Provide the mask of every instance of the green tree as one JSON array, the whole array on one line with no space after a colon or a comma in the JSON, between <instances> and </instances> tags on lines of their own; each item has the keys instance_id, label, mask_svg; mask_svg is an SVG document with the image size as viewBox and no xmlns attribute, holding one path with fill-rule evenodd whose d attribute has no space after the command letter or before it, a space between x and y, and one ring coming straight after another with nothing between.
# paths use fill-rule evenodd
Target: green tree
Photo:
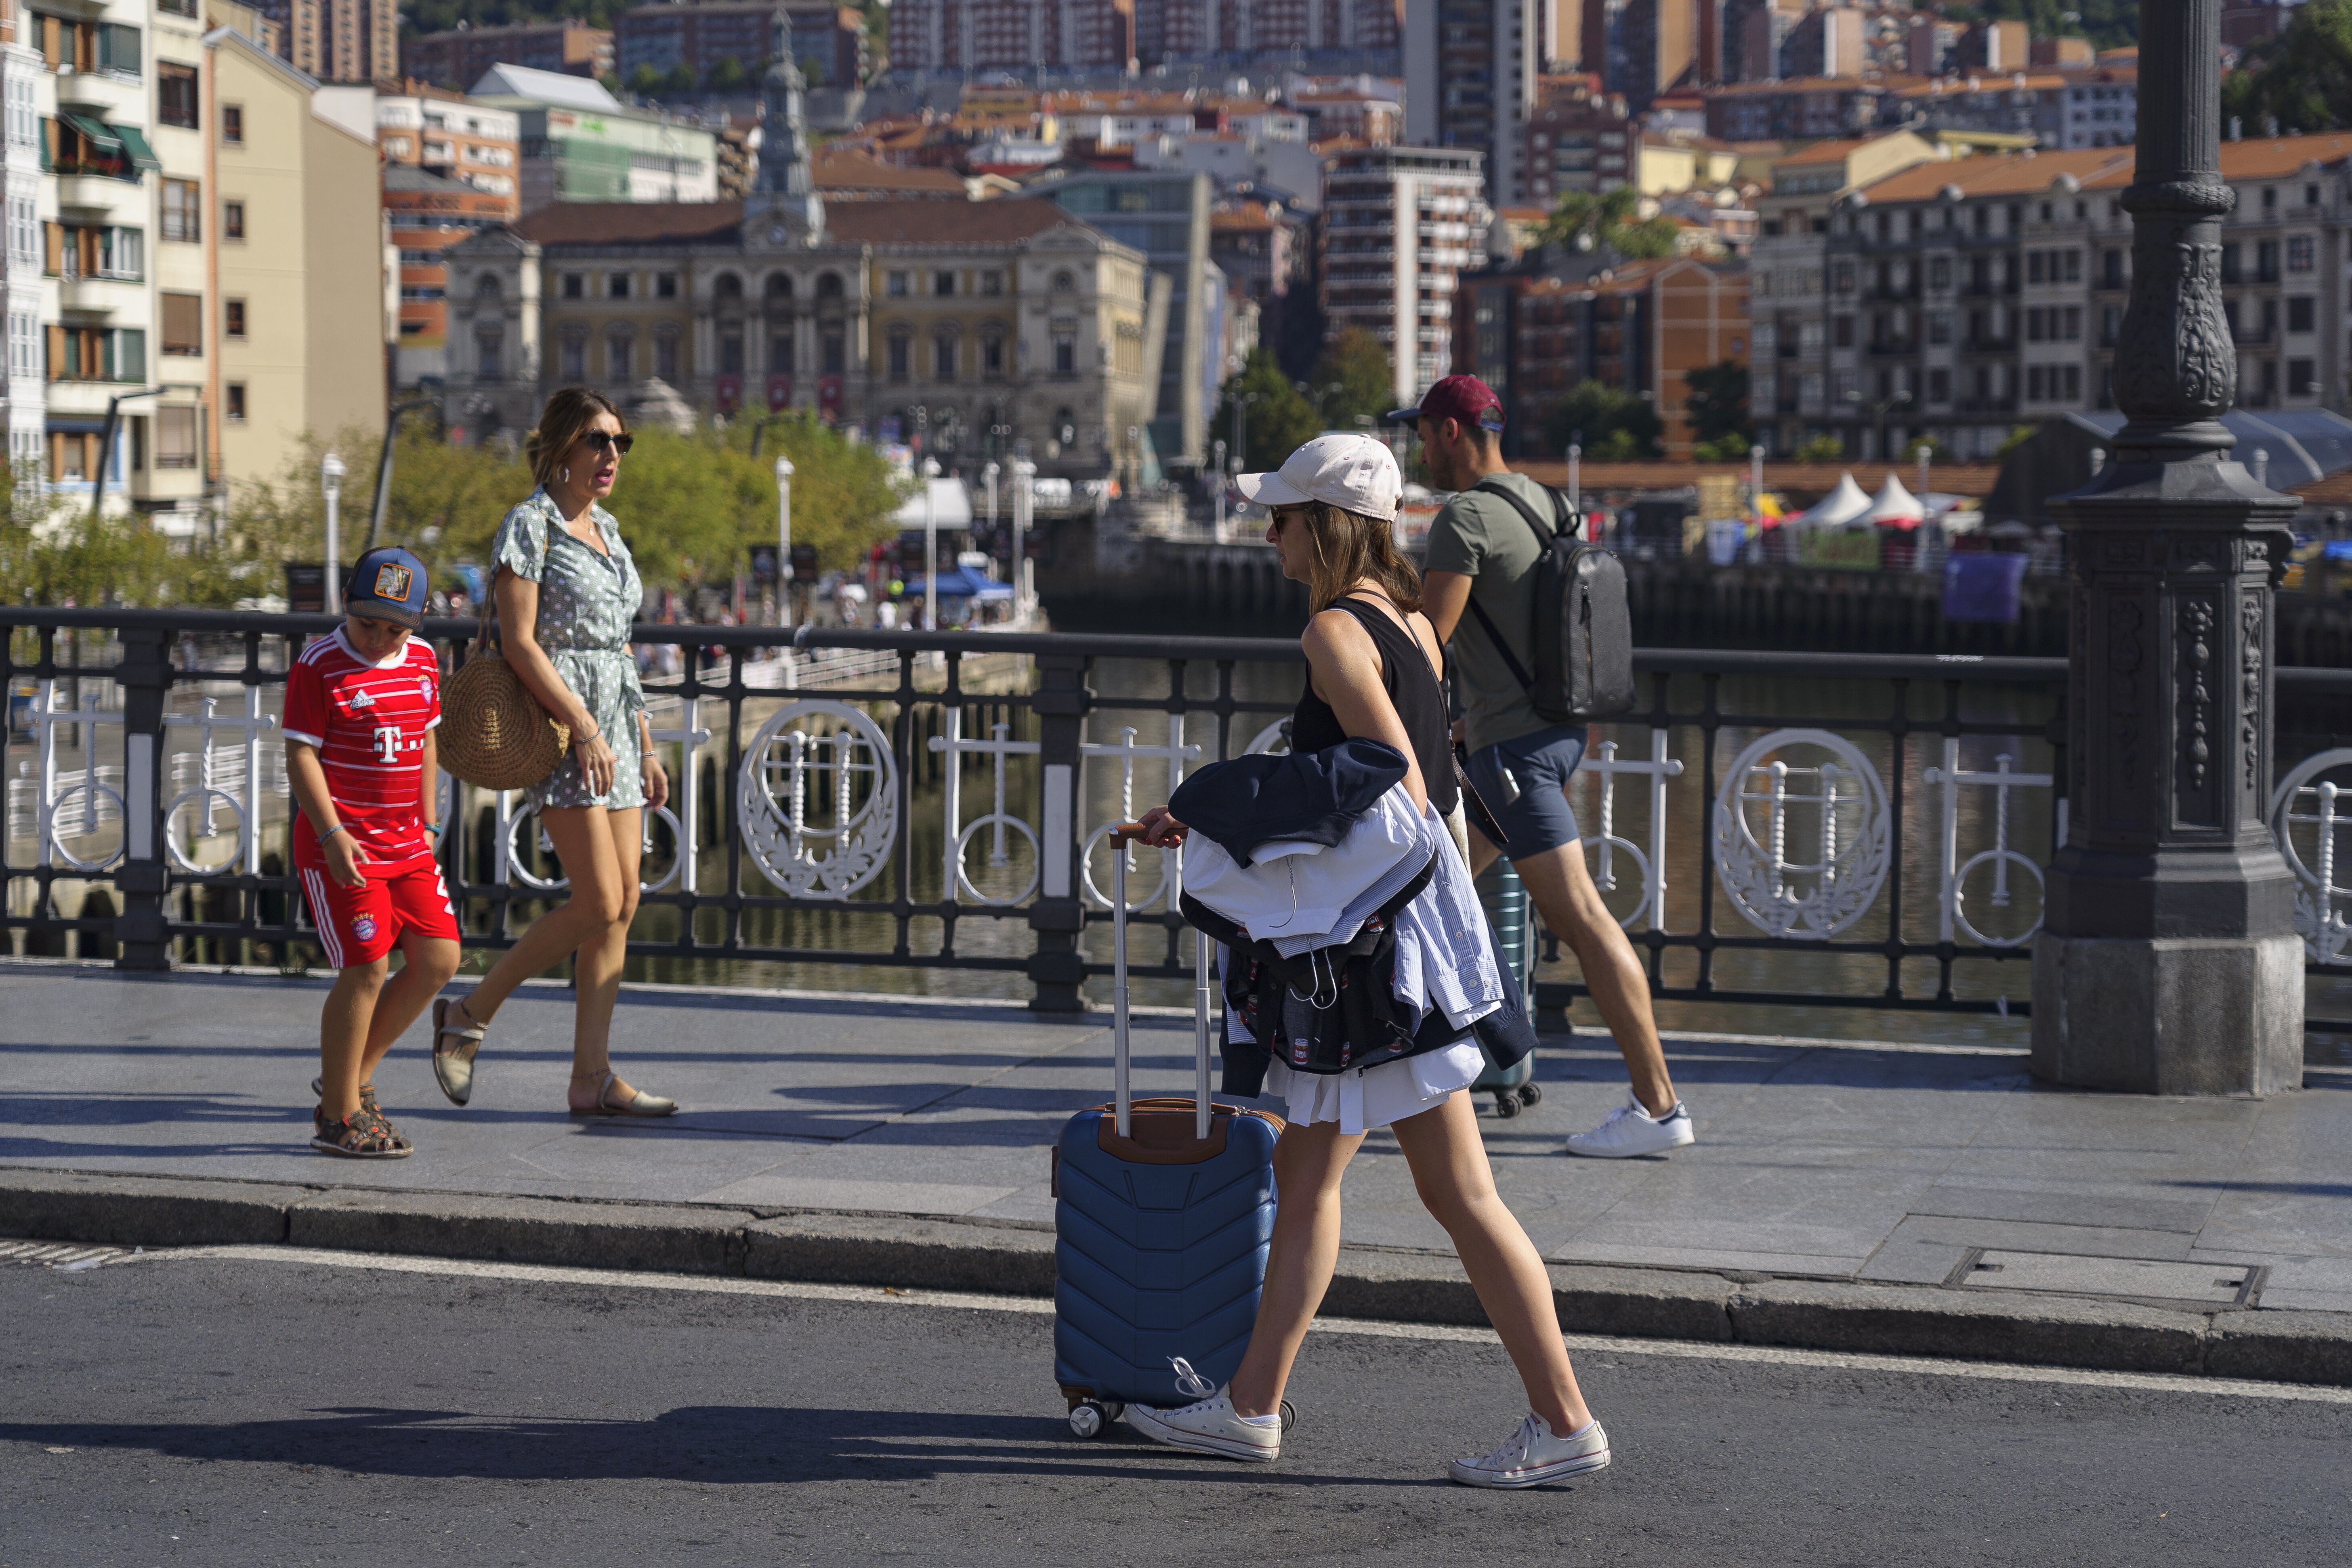
<instances>
[{"instance_id":1,"label":"green tree","mask_svg":"<svg viewBox=\"0 0 2352 1568\"><path fill-rule=\"evenodd\" d=\"M1663 422L1649 402L1637 395L1625 393L1588 379L1553 405L1544 428L1551 453L1561 453L1573 440L1581 446L1585 459L1592 461L1654 460L1662 457Z\"/></svg>"},{"instance_id":2,"label":"green tree","mask_svg":"<svg viewBox=\"0 0 2352 1568\"><path fill-rule=\"evenodd\" d=\"M2223 79L2223 112L2244 120L2248 131L2258 132L2266 119L2274 117L2284 130L2319 131L2352 125L2352 0L2313 0L2293 11L2292 19L2279 34L2249 47L2242 68Z\"/></svg>"},{"instance_id":3,"label":"green tree","mask_svg":"<svg viewBox=\"0 0 2352 1568\"><path fill-rule=\"evenodd\" d=\"M709 72L707 84L714 92L738 92L743 89L751 79L741 60L735 56L730 55L721 58Z\"/></svg>"},{"instance_id":4,"label":"green tree","mask_svg":"<svg viewBox=\"0 0 2352 1568\"><path fill-rule=\"evenodd\" d=\"M1730 442L1743 457L1751 438L1749 417L1750 375L1747 365L1727 358L1714 365L1695 368L1685 374L1687 390L1683 412L1697 441L1719 447Z\"/></svg>"},{"instance_id":5,"label":"green tree","mask_svg":"<svg viewBox=\"0 0 2352 1568\"><path fill-rule=\"evenodd\" d=\"M1905 458L1916 462L1924 452L1931 463L1943 464L1954 460L1951 449L1937 438L1924 436L1910 442L1905 447Z\"/></svg>"},{"instance_id":6,"label":"green tree","mask_svg":"<svg viewBox=\"0 0 2352 1568\"><path fill-rule=\"evenodd\" d=\"M630 75L628 81L629 91L642 97L656 96L664 90L664 74L651 64L640 62Z\"/></svg>"},{"instance_id":7,"label":"green tree","mask_svg":"<svg viewBox=\"0 0 2352 1568\"><path fill-rule=\"evenodd\" d=\"M1799 464L1820 465L1838 463L1845 458L1844 444L1838 437L1822 431L1808 437L1798 445L1790 456L1790 460Z\"/></svg>"},{"instance_id":8,"label":"green tree","mask_svg":"<svg viewBox=\"0 0 2352 1568\"><path fill-rule=\"evenodd\" d=\"M1331 340L1315 366L1310 381L1323 428L1345 430L1358 429L1360 419L1376 420L1394 406L1393 363L1389 349L1368 329L1349 326Z\"/></svg>"},{"instance_id":9,"label":"green tree","mask_svg":"<svg viewBox=\"0 0 2352 1568\"><path fill-rule=\"evenodd\" d=\"M1605 193L1564 192L1539 236L1544 243L1581 250L1608 249L1628 259L1659 258L1674 254L1678 226L1662 216L1644 220L1637 217L1640 196L1632 186L1621 186Z\"/></svg>"},{"instance_id":10,"label":"green tree","mask_svg":"<svg viewBox=\"0 0 2352 1568\"><path fill-rule=\"evenodd\" d=\"M670 96L680 97L692 94L697 90L698 84L697 74L689 63L680 59L661 79L661 89Z\"/></svg>"},{"instance_id":11,"label":"green tree","mask_svg":"<svg viewBox=\"0 0 2352 1568\"><path fill-rule=\"evenodd\" d=\"M1238 471L1262 471L1276 468L1298 446L1310 439L1324 426L1318 412L1283 374L1270 348L1254 348L1242 370L1225 383L1210 437L1231 440L1236 406L1243 406L1244 451L1234 457Z\"/></svg>"}]
</instances>

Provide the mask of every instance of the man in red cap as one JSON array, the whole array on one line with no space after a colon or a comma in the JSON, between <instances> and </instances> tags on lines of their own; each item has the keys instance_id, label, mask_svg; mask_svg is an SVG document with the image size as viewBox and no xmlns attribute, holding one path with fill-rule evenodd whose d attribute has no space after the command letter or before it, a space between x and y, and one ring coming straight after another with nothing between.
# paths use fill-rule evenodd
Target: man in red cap
<instances>
[{"instance_id":1,"label":"man in red cap","mask_svg":"<svg viewBox=\"0 0 2352 1568\"><path fill-rule=\"evenodd\" d=\"M1432 481L1455 492L1433 523L1425 563L1423 607L1448 652L1448 667L1462 707L1471 780L1508 840L1507 853L1549 929L1569 944L1628 1065L1633 1085L1627 1103L1594 1131L1570 1138L1570 1152L1611 1159L1656 1153L1695 1142L1692 1120L1674 1090L1656 1029L1645 976L1633 946L1592 885L1566 790L1586 748L1586 726L1554 724L1538 713L1520 673L1532 668L1537 567L1550 530L1578 524L1555 493L1508 469L1499 452L1504 414L1497 395L1475 375L1453 375L1437 382L1417 405L1389 416L1416 426ZM1472 828L1473 868L1481 871L1502 851ZM1455 635L1466 613L1476 624Z\"/></svg>"}]
</instances>

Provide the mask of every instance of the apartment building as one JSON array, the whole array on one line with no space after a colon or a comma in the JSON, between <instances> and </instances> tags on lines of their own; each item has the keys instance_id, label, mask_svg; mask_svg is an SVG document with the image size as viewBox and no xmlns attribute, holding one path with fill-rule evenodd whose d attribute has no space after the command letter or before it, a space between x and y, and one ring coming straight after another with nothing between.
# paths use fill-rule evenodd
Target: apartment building
<instances>
[{"instance_id":1,"label":"apartment building","mask_svg":"<svg viewBox=\"0 0 2352 1568\"><path fill-rule=\"evenodd\" d=\"M968 74L984 70L1090 69L1124 70L1135 57L1136 0L899 0L889 8L888 60L894 72Z\"/></svg>"},{"instance_id":2,"label":"apartment building","mask_svg":"<svg viewBox=\"0 0 2352 1568\"><path fill-rule=\"evenodd\" d=\"M1600 194L1634 182L1642 137L1622 97L1600 93L1590 77L1552 78L1546 93L1530 113L1525 135L1526 204L1548 208L1568 192Z\"/></svg>"},{"instance_id":3,"label":"apartment building","mask_svg":"<svg viewBox=\"0 0 2352 1568\"><path fill-rule=\"evenodd\" d=\"M1213 183L1206 174L1183 172L1104 171L1081 174L1034 187L1073 216L1144 255L1152 275L1150 310L1165 316L1148 358L1156 374L1144 416L1161 462L1196 466L1205 460L1207 428L1222 378L1219 344L1223 335L1224 276L1210 258Z\"/></svg>"},{"instance_id":4,"label":"apartment building","mask_svg":"<svg viewBox=\"0 0 2352 1568\"><path fill-rule=\"evenodd\" d=\"M1309 142L1318 142L1342 139L1370 145L1389 145L1402 138L1402 83L1360 77L1353 79L1294 79L1285 91L1286 102L1307 120Z\"/></svg>"},{"instance_id":5,"label":"apartment building","mask_svg":"<svg viewBox=\"0 0 2352 1568\"><path fill-rule=\"evenodd\" d=\"M407 163L488 195L519 201L520 117L516 110L476 103L460 93L413 79L380 86L373 97L375 132L380 156L388 163Z\"/></svg>"},{"instance_id":6,"label":"apartment building","mask_svg":"<svg viewBox=\"0 0 2352 1568\"><path fill-rule=\"evenodd\" d=\"M593 79L615 69L615 37L611 30L590 27L575 17L556 22L454 30L410 37L401 48L399 74L457 90L469 87L495 66L508 64L532 69Z\"/></svg>"},{"instance_id":7,"label":"apartment building","mask_svg":"<svg viewBox=\"0 0 2352 1568\"><path fill-rule=\"evenodd\" d=\"M1853 78L1808 78L1738 83L1709 91L1706 100L1706 131L1708 137L1726 142L1797 141L1853 136L1881 124L1881 101L1891 89L1883 79Z\"/></svg>"},{"instance_id":8,"label":"apartment building","mask_svg":"<svg viewBox=\"0 0 2352 1568\"><path fill-rule=\"evenodd\" d=\"M259 0L256 9L275 26L278 52L300 71L323 81L362 83L392 79L403 74L398 0Z\"/></svg>"},{"instance_id":9,"label":"apartment building","mask_svg":"<svg viewBox=\"0 0 2352 1568\"><path fill-rule=\"evenodd\" d=\"M375 127L367 97L327 88L230 28L208 37L219 110L211 134L216 147L218 309L215 314L220 458L230 479L274 479L301 454L305 436L380 437L387 407L382 234Z\"/></svg>"},{"instance_id":10,"label":"apartment building","mask_svg":"<svg viewBox=\"0 0 2352 1568\"><path fill-rule=\"evenodd\" d=\"M765 68L771 50L772 20L779 7L772 0L704 0L700 3L665 2L630 8L617 18L614 33L618 74L626 81L644 68L666 76L682 65L707 86L722 62L730 60L751 77ZM862 16L857 10L835 5L786 5L790 44L795 62L809 86L851 87L865 79L870 64Z\"/></svg>"},{"instance_id":11,"label":"apartment building","mask_svg":"<svg viewBox=\"0 0 2352 1568\"><path fill-rule=\"evenodd\" d=\"M17 477L42 472L49 447L46 404L46 323L58 321L59 284L52 279L64 258L46 255L44 236L58 234L55 183L47 174L47 129L57 115L56 75L43 58L37 23L12 5L0 19L0 103L5 103L5 123L0 129L0 204L5 204L7 239L0 303L5 305L7 348L5 387L5 456Z\"/></svg>"},{"instance_id":12,"label":"apartment building","mask_svg":"<svg viewBox=\"0 0 2352 1568\"><path fill-rule=\"evenodd\" d=\"M1166 61L1219 59L1237 61L1276 56L1290 58L1331 55L1392 56L1400 42L1400 0L1136 0L1139 60L1147 67Z\"/></svg>"},{"instance_id":13,"label":"apartment building","mask_svg":"<svg viewBox=\"0 0 2352 1568\"><path fill-rule=\"evenodd\" d=\"M1485 260L1481 249L1494 213L1485 196L1481 154L1475 150L1390 146L1339 150L1328 162L1319 263L1320 292L1328 333L1360 326L1391 347L1395 392L1402 404L1448 372L1453 355L1456 279Z\"/></svg>"},{"instance_id":14,"label":"apartment building","mask_svg":"<svg viewBox=\"0 0 2352 1568\"><path fill-rule=\"evenodd\" d=\"M1473 149L1484 155L1489 205L1519 205L1531 199L1533 166L1528 156L1528 124L1545 72L1558 69L1563 58L1573 54L1574 10L1561 0L1408 0L1404 30L1405 141L1413 146Z\"/></svg>"},{"instance_id":15,"label":"apartment building","mask_svg":"<svg viewBox=\"0 0 2352 1568\"><path fill-rule=\"evenodd\" d=\"M2069 71L2021 71L1997 76L1975 75L1894 86L1881 100L1881 121L1930 133L1948 132L2003 134L2024 138L2044 150L2134 145L2137 122L2137 68L2130 66L2112 66Z\"/></svg>"},{"instance_id":16,"label":"apartment building","mask_svg":"<svg viewBox=\"0 0 2352 1568\"><path fill-rule=\"evenodd\" d=\"M565 75L502 65L494 68L473 86L469 98L477 104L512 111L517 117L520 149L520 191L525 214L553 202L706 203L719 198L717 142L713 131L661 114L625 108L599 84Z\"/></svg>"}]
</instances>

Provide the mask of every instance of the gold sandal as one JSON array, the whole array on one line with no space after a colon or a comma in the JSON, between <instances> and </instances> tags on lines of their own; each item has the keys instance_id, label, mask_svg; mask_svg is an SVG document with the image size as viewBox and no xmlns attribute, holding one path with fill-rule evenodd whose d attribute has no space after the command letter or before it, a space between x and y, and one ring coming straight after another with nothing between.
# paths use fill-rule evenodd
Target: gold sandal
<instances>
[{"instance_id":1,"label":"gold sandal","mask_svg":"<svg viewBox=\"0 0 2352 1568\"><path fill-rule=\"evenodd\" d=\"M593 1105L584 1108L568 1105L570 1115L578 1118L603 1117L666 1117L676 1113L678 1108L675 1100L638 1091L627 1102L615 1102L611 1098L613 1087L617 1081L617 1075L609 1070L604 1073Z\"/></svg>"},{"instance_id":2,"label":"gold sandal","mask_svg":"<svg viewBox=\"0 0 2352 1568\"><path fill-rule=\"evenodd\" d=\"M469 1022L463 1027L447 1023L451 1009L464 1006L461 999L436 999L433 1006L433 1020L436 1032L432 1060L436 1079L446 1097L459 1107L468 1104L474 1078L474 1060L486 1032L485 1025L471 1021L470 1014L464 1015ZM460 1043L456 1050L445 1048L445 1042L454 1039Z\"/></svg>"}]
</instances>

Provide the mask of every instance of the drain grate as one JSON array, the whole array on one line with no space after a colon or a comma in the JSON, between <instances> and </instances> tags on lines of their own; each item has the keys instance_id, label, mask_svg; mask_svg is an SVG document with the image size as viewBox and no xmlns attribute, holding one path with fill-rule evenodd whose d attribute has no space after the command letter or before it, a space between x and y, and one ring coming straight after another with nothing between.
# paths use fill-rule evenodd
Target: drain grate
<instances>
[{"instance_id":1,"label":"drain grate","mask_svg":"<svg viewBox=\"0 0 2352 1568\"><path fill-rule=\"evenodd\" d=\"M113 1247L94 1247L68 1243L47 1243L18 1240L0 1242L0 1267L39 1268L77 1271L93 1268L127 1260L135 1255L136 1249Z\"/></svg>"},{"instance_id":2,"label":"drain grate","mask_svg":"<svg viewBox=\"0 0 2352 1568\"><path fill-rule=\"evenodd\" d=\"M2191 1304L2207 1309L2252 1307L2268 1270L2261 1267L1974 1248L1964 1257L1944 1283L1949 1288L2014 1290Z\"/></svg>"}]
</instances>

